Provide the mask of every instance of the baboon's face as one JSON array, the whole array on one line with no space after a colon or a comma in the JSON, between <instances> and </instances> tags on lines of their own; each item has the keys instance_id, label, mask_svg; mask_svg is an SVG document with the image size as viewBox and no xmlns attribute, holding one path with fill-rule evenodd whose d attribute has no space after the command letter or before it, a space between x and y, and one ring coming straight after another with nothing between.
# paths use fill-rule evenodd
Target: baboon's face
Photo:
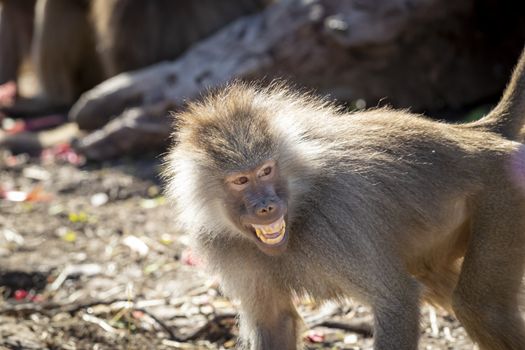
<instances>
[{"instance_id":1,"label":"baboon's face","mask_svg":"<svg viewBox=\"0 0 525 350\"><path fill-rule=\"evenodd\" d=\"M265 253L269 255L279 255L285 251L288 240L288 231L286 227L287 215L286 190L280 177L279 171L276 161L268 160L249 170L229 173L224 180L228 199L226 205L230 218L240 230L250 238Z\"/></svg>"}]
</instances>

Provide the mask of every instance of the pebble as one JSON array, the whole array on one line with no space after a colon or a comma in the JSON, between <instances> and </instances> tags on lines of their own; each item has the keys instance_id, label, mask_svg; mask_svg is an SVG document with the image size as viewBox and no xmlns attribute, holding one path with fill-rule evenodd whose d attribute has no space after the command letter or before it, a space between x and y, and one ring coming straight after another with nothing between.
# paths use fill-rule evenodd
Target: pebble
<instances>
[{"instance_id":1,"label":"pebble","mask_svg":"<svg viewBox=\"0 0 525 350\"><path fill-rule=\"evenodd\" d=\"M97 207L99 207L104 205L109 202L109 197L106 193L100 192L102 193L97 193L91 196L91 197L90 201L92 206Z\"/></svg>"}]
</instances>

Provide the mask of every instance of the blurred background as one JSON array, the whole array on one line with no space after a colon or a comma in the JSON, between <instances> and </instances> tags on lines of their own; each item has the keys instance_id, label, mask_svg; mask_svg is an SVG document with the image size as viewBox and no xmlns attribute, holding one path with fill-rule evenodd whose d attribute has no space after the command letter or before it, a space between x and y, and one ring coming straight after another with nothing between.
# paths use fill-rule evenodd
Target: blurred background
<instances>
[{"instance_id":1,"label":"blurred background","mask_svg":"<svg viewBox=\"0 0 525 350\"><path fill-rule=\"evenodd\" d=\"M525 3L509 0L19 0L0 0L0 349L213 349L234 348L236 332L235 304L223 297L213 277L205 275L203 263L188 247L187 233L179 231L164 197L159 172L177 113L191 100L234 79L267 82L282 78L302 90L310 90L341 103L350 111L379 106L403 108L454 124L479 119L497 101L525 43ZM371 349L371 316L367 308L355 303L318 305L312 300L297 300L306 322L304 337L308 349ZM424 308L421 349L475 349L456 320L445 312L428 306Z\"/></svg>"}]
</instances>

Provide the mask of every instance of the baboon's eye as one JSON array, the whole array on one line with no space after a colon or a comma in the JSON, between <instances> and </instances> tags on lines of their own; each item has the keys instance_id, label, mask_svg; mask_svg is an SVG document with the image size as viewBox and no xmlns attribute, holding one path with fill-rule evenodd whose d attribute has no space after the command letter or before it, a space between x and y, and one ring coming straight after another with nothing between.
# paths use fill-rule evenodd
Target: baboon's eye
<instances>
[{"instance_id":1,"label":"baboon's eye","mask_svg":"<svg viewBox=\"0 0 525 350\"><path fill-rule=\"evenodd\" d=\"M242 185L247 183L248 182L248 178L246 176L242 176L237 178L232 182L237 185Z\"/></svg>"},{"instance_id":2,"label":"baboon's eye","mask_svg":"<svg viewBox=\"0 0 525 350\"><path fill-rule=\"evenodd\" d=\"M268 166L264 168L262 174L262 176L266 176L270 174L272 171L272 167L270 166Z\"/></svg>"}]
</instances>

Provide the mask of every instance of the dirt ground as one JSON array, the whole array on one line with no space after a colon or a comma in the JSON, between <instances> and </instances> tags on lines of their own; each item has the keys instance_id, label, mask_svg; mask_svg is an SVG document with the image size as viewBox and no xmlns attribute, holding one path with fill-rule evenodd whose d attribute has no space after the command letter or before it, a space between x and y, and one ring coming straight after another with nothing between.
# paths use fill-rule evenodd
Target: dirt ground
<instances>
[{"instance_id":1,"label":"dirt ground","mask_svg":"<svg viewBox=\"0 0 525 350\"><path fill-rule=\"evenodd\" d=\"M83 162L69 156L31 159L3 154L0 158L0 349L234 349L237 332L234 304L222 296L213 277L206 275L198 260L187 247L187 233L177 231L169 206L162 195L162 185L157 177L160 161L154 156L102 164L78 165ZM368 308L350 301L344 305L332 304L317 305L309 300L299 300L298 305L307 325L303 338L308 349L371 349L371 315ZM454 317L425 305L423 309L420 349L475 349Z\"/></svg>"}]
</instances>

